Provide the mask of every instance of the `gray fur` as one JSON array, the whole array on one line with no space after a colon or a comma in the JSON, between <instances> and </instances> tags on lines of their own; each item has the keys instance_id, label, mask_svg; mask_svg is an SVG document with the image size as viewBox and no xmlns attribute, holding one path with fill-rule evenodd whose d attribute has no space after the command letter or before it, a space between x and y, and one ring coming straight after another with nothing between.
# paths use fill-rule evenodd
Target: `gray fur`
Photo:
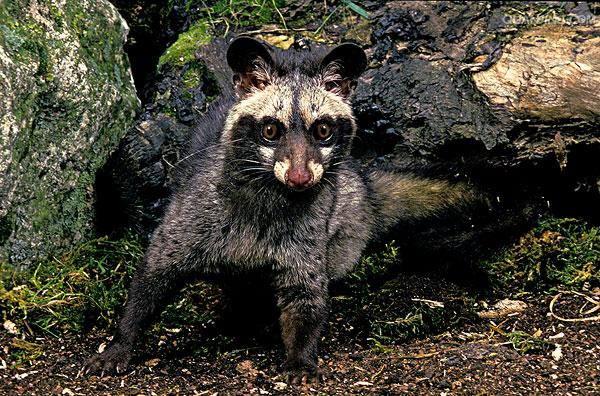
<instances>
[{"instance_id":1,"label":"gray fur","mask_svg":"<svg viewBox=\"0 0 600 396\"><path fill-rule=\"evenodd\" d=\"M243 87L229 105L217 104L214 108L220 111L226 107L226 117L208 116L224 133L216 134L211 143L195 156L153 237L145 257L133 279L125 312L112 345L103 353L88 361L88 368L94 371L120 371L128 364L135 342L146 323L156 315L181 286L191 278L217 275L224 276L256 270L270 274L281 314L280 321L287 359L286 368L297 374L307 371L314 372L317 366L317 343L327 318L329 282L347 274L358 261L368 242L405 218L433 217L450 207L463 205L466 201L478 199L464 185L422 178L415 175L381 171L365 174L348 154L356 127L347 103L347 94L358 74L353 68L346 77L340 54L349 49L355 56L357 47L348 46L334 53L335 78L331 77L331 68L314 61L314 54L302 63L296 55L275 51L268 70L261 63L260 87ZM297 97L323 102L320 98L327 96L331 104L318 110L334 119L347 117L345 135L336 136L336 144L325 148L306 134L307 126L290 126L311 109L310 102L283 109L287 118L284 122L290 136L295 133L302 143L288 143L282 137L280 145L296 144L295 148L281 147L261 151L260 145L247 138L239 138L242 118L248 117L251 125L254 111L267 109L251 95L259 95L267 79L274 96L286 92L279 101L290 103ZM321 181L305 191L294 191L273 176L272 167L278 156L288 156L300 149L305 157L320 162L325 170ZM234 58L236 72L244 73L244 58ZM252 84L253 76L243 75L234 80L241 84ZM336 85L318 86L320 80L330 85L332 80L343 81ZM306 85L315 84L307 95ZM264 151L274 158L265 158Z\"/></svg>"}]
</instances>

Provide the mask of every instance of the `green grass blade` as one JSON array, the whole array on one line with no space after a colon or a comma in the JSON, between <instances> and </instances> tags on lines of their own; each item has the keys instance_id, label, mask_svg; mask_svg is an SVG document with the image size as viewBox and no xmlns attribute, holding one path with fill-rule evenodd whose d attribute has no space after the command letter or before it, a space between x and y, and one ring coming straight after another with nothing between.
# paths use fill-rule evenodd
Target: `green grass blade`
<instances>
[{"instance_id":1,"label":"green grass blade","mask_svg":"<svg viewBox=\"0 0 600 396\"><path fill-rule=\"evenodd\" d=\"M342 0L343 3L349 8L353 11L366 19L369 19L369 15L367 11L363 8L359 6L355 3L349 0Z\"/></svg>"}]
</instances>

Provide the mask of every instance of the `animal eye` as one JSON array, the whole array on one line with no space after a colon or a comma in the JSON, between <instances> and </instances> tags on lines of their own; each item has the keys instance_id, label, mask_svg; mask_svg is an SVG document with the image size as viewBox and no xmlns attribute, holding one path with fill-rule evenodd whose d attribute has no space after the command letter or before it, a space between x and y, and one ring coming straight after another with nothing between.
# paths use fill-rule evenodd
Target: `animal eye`
<instances>
[{"instance_id":1,"label":"animal eye","mask_svg":"<svg viewBox=\"0 0 600 396\"><path fill-rule=\"evenodd\" d=\"M329 124L325 123L320 123L316 126L314 134L315 139L323 141L328 139L332 134L332 128Z\"/></svg>"},{"instance_id":2,"label":"animal eye","mask_svg":"<svg viewBox=\"0 0 600 396\"><path fill-rule=\"evenodd\" d=\"M278 139L280 135L279 129L276 124L272 123L268 123L263 126L262 131L262 136L267 140L272 141Z\"/></svg>"}]
</instances>

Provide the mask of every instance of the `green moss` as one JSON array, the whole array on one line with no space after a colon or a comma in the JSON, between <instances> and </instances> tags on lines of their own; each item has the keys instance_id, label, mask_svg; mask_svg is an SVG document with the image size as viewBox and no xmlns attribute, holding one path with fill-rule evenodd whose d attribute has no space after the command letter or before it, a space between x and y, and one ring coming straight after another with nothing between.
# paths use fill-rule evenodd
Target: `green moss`
<instances>
[{"instance_id":1,"label":"green moss","mask_svg":"<svg viewBox=\"0 0 600 396\"><path fill-rule=\"evenodd\" d=\"M169 116L173 118L176 118L177 114L175 109L173 107L166 105L168 106L164 106L161 110L162 113Z\"/></svg>"},{"instance_id":2,"label":"green moss","mask_svg":"<svg viewBox=\"0 0 600 396\"><path fill-rule=\"evenodd\" d=\"M159 59L158 68L165 64L168 64L177 67L181 67L191 61L195 60L195 53L200 45L209 43L212 37L208 24L204 21L200 21L193 25L188 31L181 34L176 42L167 49Z\"/></svg>"},{"instance_id":3,"label":"green moss","mask_svg":"<svg viewBox=\"0 0 600 396\"><path fill-rule=\"evenodd\" d=\"M218 0L210 11L211 18L228 20L229 24L236 27L255 26L260 26L267 23L276 23L280 22L285 25L285 22L280 19L278 8L284 5L284 1L254 0L247 1L243 0Z\"/></svg>"},{"instance_id":4,"label":"green moss","mask_svg":"<svg viewBox=\"0 0 600 396\"><path fill-rule=\"evenodd\" d=\"M0 38L2 45L7 51L11 57L20 62L28 63L33 62L38 62L38 53L41 48L39 43L42 38L42 32L38 25L26 23L21 23L13 18L7 12L8 8L0 12Z\"/></svg>"},{"instance_id":5,"label":"green moss","mask_svg":"<svg viewBox=\"0 0 600 396\"><path fill-rule=\"evenodd\" d=\"M353 293L358 295L372 292L374 288L381 284L386 279L388 274L393 271L399 269L402 263L399 253L399 249L394 240L384 246L386 247L381 251L362 258L359 263L349 275L345 282L349 286Z\"/></svg>"},{"instance_id":6,"label":"green moss","mask_svg":"<svg viewBox=\"0 0 600 396\"><path fill-rule=\"evenodd\" d=\"M189 89L195 88L199 86L206 71L201 65L194 61L190 66L183 74L182 79L184 86Z\"/></svg>"},{"instance_id":7,"label":"green moss","mask_svg":"<svg viewBox=\"0 0 600 396\"><path fill-rule=\"evenodd\" d=\"M26 363L34 360L41 356L44 352L44 349L42 345L17 338L14 338L10 344L11 350L10 357L10 361L14 362L11 367L19 367Z\"/></svg>"},{"instance_id":8,"label":"green moss","mask_svg":"<svg viewBox=\"0 0 600 396\"><path fill-rule=\"evenodd\" d=\"M3 24L4 25L0 25L0 29L1 35L3 41L4 47L13 52L18 52L25 40L15 29Z\"/></svg>"},{"instance_id":9,"label":"green moss","mask_svg":"<svg viewBox=\"0 0 600 396\"><path fill-rule=\"evenodd\" d=\"M286 2L279 0L253 0L249 1L235 0L218 0L208 7L203 3L199 6L197 1L190 0L185 3L187 12L198 11L190 17L195 21L188 30L180 35L175 43L170 46L160 58L158 64L159 69L164 65L168 64L175 67L181 67L190 62L195 60L195 53L199 46L208 43L217 32L226 34L230 31L241 27L254 26L260 27L266 24L277 24L285 28L287 24L278 11ZM172 10L175 2L171 1L165 9Z\"/></svg>"},{"instance_id":10,"label":"green moss","mask_svg":"<svg viewBox=\"0 0 600 396\"><path fill-rule=\"evenodd\" d=\"M9 213L0 219L0 245L4 244L8 239L14 230L16 217L13 212L9 212Z\"/></svg>"},{"instance_id":11,"label":"green moss","mask_svg":"<svg viewBox=\"0 0 600 396\"><path fill-rule=\"evenodd\" d=\"M355 23L350 25L348 30L344 36L344 40L351 40L356 42L362 45L368 45L371 43L372 29L370 24L368 20L364 19L357 19Z\"/></svg>"},{"instance_id":12,"label":"green moss","mask_svg":"<svg viewBox=\"0 0 600 396\"><path fill-rule=\"evenodd\" d=\"M402 273L394 279L394 274L403 268L395 243L390 243L383 251L363 258L341 287L341 294L334 297L334 310L356 330L357 338L365 337L372 341L376 349L382 346L404 341L409 338L428 336L473 321L477 321L475 296L468 294L466 290L441 279L429 280L423 276L418 276ZM520 240L518 244L503 251L494 258L481 263L488 268L494 289L505 298L508 293L518 296L523 293L553 291L558 288L576 289L600 287L600 228L575 219L546 218ZM548 347L544 340L522 333L504 334L520 353L536 352Z\"/></svg>"},{"instance_id":13,"label":"green moss","mask_svg":"<svg viewBox=\"0 0 600 396\"><path fill-rule=\"evenodd\" d=\"M552 291L557 288L581 289L585 284L594 287L600 285L600 227L590 225L581 220L566 218L545 218L535 228L522 237L518 243L512 247L505 250L493 259L486 262L491 271L495 281L496 289L504 291L509 290L516 294L538 291Z\"/></svg>"},{"instance_id":14,"label":"green moss","mask_svg":"<svg viewBox=\"0 0 600 396\"><path fill-rule=\"evenodd\" d=\"M21 330L29 329L35 333L57 336L65 332L75 332L91 325L108 326L115 320L117 309L123 305L126 293L125 280L129 278L135 266L144 254L140 239L132 234L118 240L101 238L82 244L64 255L40 262L28 272L16 272L10 267L2 268L2 279L0 279L0 309L3 313L3 319L14 321Z\"/></svg>"},{"instance_id":15,"label":"green moss","mask_svg":"<svg viewBox=\"0 0 600 396\"><path fill-rule=\"evenodd\" d=\"M104 329L112 327L126 299L128 283L136 266L143 257L144 250L140 237L132 233L128 233L122 238L116 240L105 237L83 243L63 255L39 262L28 271L18 272L7 266L0 267L0 310L3 320L12 320L24 334L33 336L48 335L59 337L67 333L79 332L94 326ZM201 283L197 283L188 286L178 295L178 299L162 312L161 319L154 327L154 332L185 325L195 325L204 326L213 321L216 315L213 311L214 302L220 298L218 288Z\"/></svg>"},{"instance_id":16,"label":"green moss","mask_svg":"<svg viewBox=\"0 0 600 396\"><path fill-rule=\"evenodd\" d=\"M506 338L508 342L512 345L513 349L521 355L535 353L547 353L555 344L545 339L541 338L541 331L532 334L522 331L518 331L506 332L499 327L492 324L490 327L492 331Z\"/></svg>"},{"instance_id":17,"label":"green moss","mask_svg":"<svg viewBox=\"0 0 600 396\"><path fill-rule=\"evenodd\" d=\"M11 184L4 189L18 189L8 207L18 216L11 224L12 236L0 238L0 259L13 260L15 264L67 248L74 241L89 238L93 214L92 210L94 174L114 149L133 119L138 102L128 74L129 65L123 51L123 30L117 15L106 3L84 2L67 2L63 4L35 3L25 0L2 2L0 9L0 44L15 66L3 71L16 91L6 93L12 104L9 115L19 131L9 135ZM77 167L63 172L61 163L63 154L78 163ZM42 26L32 13L38 13L46 21Z\"/></svg>"},{"instance_id":18,"label":"green moss","mask_svg":"<svg viewBox=\"0 0 600 396\"><path fill-rule=\"evenodd\" d=\"M475 300L463 293L455 297L439 296L429 298L439 298L443 301L419 298L406 299L406 294L397 293L396 286L403 286L391 281L387 286L378 291L376 296L369 303L364 306L363 310L369 312L370 321L369 326L369 340L385 344L397 344L416 337L424 337L451 329L468 322L476 321ZM416 282L427 282L427 279L419 278Z\"/></svg>"},{"instance_id":19,"label":"green moss","mask_svg":"<svg viewBox=\"0 0 600 396\"><path fill-rule=\"evenodd\" d=\"M304 7L300 13L301 17L297 17L292 20L286 20L280 9L289 4L282 0L218 0L208 7L206 3L195 0L189 0L184 3L187 11L194 22L187 32L181 34L178 39L159 59L158 68L168 64L178 68L195 59L195 52L199 46L208 42L215 35L221 35L225 36L231 31L246 27L262 28L266 25L273 25L284 32L288 27L306 30L307 25L322 24L313 35L316 40L327 41L324 37L318 34L327 23L342 23L351 27L347 37L358 40L365 43L369 41L370 28L368 22L363 19L368 14L353 1L343 1L339 6L333 7L325 3L316 7ZM170 0L165 8L167 13L177 5L181 5L181 2ZM264 39L268 41L275 41L268 34ZM284 42L293 41L292 37ZM312 35L307 30L306 35Z\"/></svg>"},{"instance_id":20,"label":"green moss","mask_svg":"<svg viewBox=\"0 0 600 396\"><path fill-rule=\"evenodd\" d=\"M65 22L64 19L65 15L64 11L60 8L53 4L49 4L49 12L52 17L54 22L59 26L60 26Z\"/></svg>"},{"instance_id":21,"label":"green moss","mask_svg":"<svg viewBox=\"0 0 600 396\"><path fill-rule=\"evenodd\" d=\"M520 331L516 331L512 332L502 334L508 339L508 340L516 351L520 354L526 354L540 352L546 352L554 346L554 344L545 340L534 334L533 335L526 332Z\"/></svg>"}]
</instances>

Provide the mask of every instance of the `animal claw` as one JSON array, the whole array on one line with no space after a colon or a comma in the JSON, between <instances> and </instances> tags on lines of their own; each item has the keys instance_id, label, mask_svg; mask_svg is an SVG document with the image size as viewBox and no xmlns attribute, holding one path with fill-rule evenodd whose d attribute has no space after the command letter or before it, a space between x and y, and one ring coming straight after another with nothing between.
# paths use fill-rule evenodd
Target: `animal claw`
<instances>
[{"instance_id":1,"label":"animal claw","mask_svg":"<svg viewBox=\"0 0 600 396\"><path fill-rule=\"evenodd\" d=\"M284 377L286 382L292 385L302 385L311 384L318 385L320 381L320 374L317 370L305 369L296 370L286 373Z\"/></svg>"}]
</instances>

